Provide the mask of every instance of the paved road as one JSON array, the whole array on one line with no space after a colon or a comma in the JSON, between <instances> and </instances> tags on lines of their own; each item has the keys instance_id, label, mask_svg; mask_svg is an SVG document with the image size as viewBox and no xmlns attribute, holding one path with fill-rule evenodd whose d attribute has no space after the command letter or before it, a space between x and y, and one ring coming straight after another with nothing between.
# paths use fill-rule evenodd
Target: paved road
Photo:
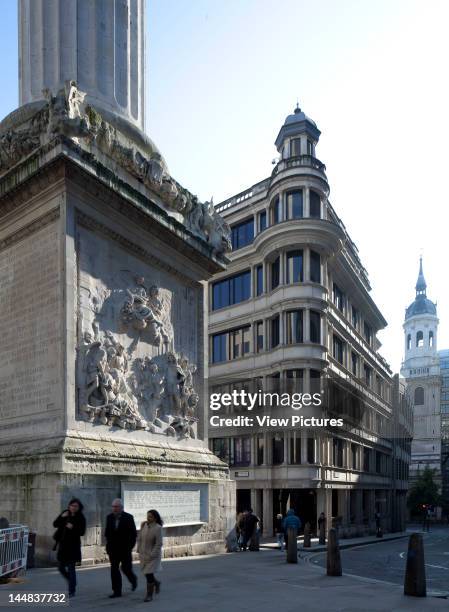
<instances>
[{"instance_id":1,"label":"paved road","mask_svg":"<svg viewBox=\"0 0 449 612\"><path fill-rule=\"evenodd\" d=\"M354 575L388 581L397 584L403 584L408 544L408 538L368 545L355 548L342 550L341 555L343 572ZM423 534L425 555L427 590L449 592L449 527L434 527L430 533ZM309 556L309 561L322 567L327 563L324 552Z\"/></svg>"},{"instance_id":2,"label":"paved road","mask_svg":"<svg viewBox=\"0 0 449 612\"><path fill-rule=\"evenodd\" d=\"M326 577L324 569L300 559L298 564L287 564L285 553L266 549L256 553L249 552L170 560L163 561L162 584L161 594L150 604L142 603L144 582L140 575L138 591L131 593L127 583L122 599L111 600L107 597L110 592L109 568L105 566L79 569L79 591L68 607L44 608L68 612L71 608L85 612L127 612L151 610L158 612L269 612L277 611L288 612L432 612L449 609L449 600L429 597L425 599L404 597L401 587L395 584L383 584L364 578L357 578L346 575L339 577ZM8 593L47 592L59 592L65 588L65 583L55 569L36 569L28 572L23 584L0 586L0 597L6 597ZM30 612L30 608L14 606L7 608ZM383 543L370 548L382 548Z\"/></svg>"}]
</instances>

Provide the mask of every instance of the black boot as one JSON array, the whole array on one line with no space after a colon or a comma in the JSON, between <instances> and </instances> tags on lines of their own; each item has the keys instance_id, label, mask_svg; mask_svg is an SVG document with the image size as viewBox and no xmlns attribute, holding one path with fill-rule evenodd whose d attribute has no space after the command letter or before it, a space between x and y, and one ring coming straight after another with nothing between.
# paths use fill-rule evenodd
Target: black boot
<instances>
[{"instance_id":1,"label":"black boot","mask_svg":"<svg viewBox=\"0 0 449 612\"><path fill-rule=\"evenodd\" d=\"M147 590L146 595L144 599L144 602L147 602L152 601L154 588L154 583L147 583Z\"/></svg>"},{"instance_id":2,"label":"black boot","mask_svg":"<svg viewBox=\"0 0 449 612\"><path fill-rule=\"evenodd\" d=\"M159 594L160 590L161 582L157 580L155 580L155 593L158 594Z\"/></svg>"}]
</instances>

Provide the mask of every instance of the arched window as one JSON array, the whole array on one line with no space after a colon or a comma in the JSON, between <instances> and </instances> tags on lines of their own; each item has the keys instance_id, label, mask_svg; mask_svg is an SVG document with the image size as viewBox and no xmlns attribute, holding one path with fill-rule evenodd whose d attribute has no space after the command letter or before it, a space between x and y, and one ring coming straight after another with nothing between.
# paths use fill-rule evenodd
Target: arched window
<instances>
[{"instance_id":1,"label":"arched window","mask_svg":"<svg viewBox=\"0 0 449 612\"><path fill-rule=\"evenodd\" d=\"M416 335L416 347L423 347L424 343L423 331L418 331Z\"/></svg>"},{"instance_id":2,"label":"arched window","mask_svg":"<svg viewBox=\"0 0 449 612\"><path fill-rule=\"evenodd\" d=\"M407 337L407 350L410 350L411 348L411 334L408 334Z\"/></svg>"},{"instance_id":3,"label":"arched window","mask_svg":"<svg viewBox=\"0 0 449 612\"><path fill-rule=\"evenodd\" d=\"M414 405L424 405L424 388L420 387L415 388L414 397Z\"/></svg>"},{"instance_id":4,"label":"arched window","mask_svg":"<svg viewBox=\"0 0 449 612\"><path fill-rule=\"evenodd\" d=\"M431 349L434 345L434 338L433 331L430 331L429 334L429 346Z\"/></svg>"}]
</instances>

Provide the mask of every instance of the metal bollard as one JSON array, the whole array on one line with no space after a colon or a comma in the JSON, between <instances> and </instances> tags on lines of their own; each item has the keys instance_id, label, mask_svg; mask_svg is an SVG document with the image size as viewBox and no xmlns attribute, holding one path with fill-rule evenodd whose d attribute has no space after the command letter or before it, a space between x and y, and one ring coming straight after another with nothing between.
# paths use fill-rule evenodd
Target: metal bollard
<instances>
[{"instance_id":1,"label":"metal bollard","mask_svg":"<svg viewBox=\"0 0 449 612\"><path fill-rule=\"evenodd\" d=\"M325 527L324 523L321 523L319 529L319 543L320 545L324 545L326 543L325 534Z\"/></svg>"},{"instance_id":2,"label":"metal bollard","mask_svg":"<svg viewBox=\"0 0 449 612\"><path fill-rule=\"evenodd\" d=\"M327 576L342 576L342 569L340 553L337 536L337 532L335 528L331 528L328 533L327 556Z\"/></svg>"},{"instance_id":3,"label":"metal bollard","mask_svg":"<svg viewBox=\"0 0 449 612\"><path fill-rule=\"evenodd\" d=\"M303 544L304 548L308 548L311 547L311 529L310 524L308 521L305 525L304 530L304 540Z\"/></svg>"},{"instance_id":4,"label":"metal bollard","mask_svg":"<svg viewBox=\"0 0 449 612\"><path fill-rule=\"evenodd\" d=\"M287 563L298 563L297 538L297 531L294 527L289 527L287 531Z\"/></svg>"},{"instance_id":5,"label":"metal bollard","mask_svg":"<svg viewBox=\"0 0 449 612\"><path fill-rule=\"evenodd\" d=\"M422 597L426 597L426 581L425 572L424 549L422 536L416 533L410 534L407 557L407 561L404 584L404 594L409 596Z\"/></svg>"}]
</instances>

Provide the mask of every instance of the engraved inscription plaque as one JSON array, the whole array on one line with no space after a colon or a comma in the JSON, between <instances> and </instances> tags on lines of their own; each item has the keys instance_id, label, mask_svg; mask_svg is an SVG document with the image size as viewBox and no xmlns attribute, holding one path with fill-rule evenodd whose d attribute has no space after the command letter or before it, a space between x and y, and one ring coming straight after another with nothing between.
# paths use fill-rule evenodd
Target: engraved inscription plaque
<instances>
[{"instance_id":1,"label":"engraved inscription plaque","mask_svg":"<svg viewBox=\"0 0 449 612\"><path fill-rule=\"evenodd\" d=\"M148 483L122 482L122 496L124 503L125 511L131 513L134 517L138 529L142 521L146 520L147 510L154 509L159 512L164 522L164 527L200 524L208 522L208 483Z\"/></svg>"}]
</instances>

